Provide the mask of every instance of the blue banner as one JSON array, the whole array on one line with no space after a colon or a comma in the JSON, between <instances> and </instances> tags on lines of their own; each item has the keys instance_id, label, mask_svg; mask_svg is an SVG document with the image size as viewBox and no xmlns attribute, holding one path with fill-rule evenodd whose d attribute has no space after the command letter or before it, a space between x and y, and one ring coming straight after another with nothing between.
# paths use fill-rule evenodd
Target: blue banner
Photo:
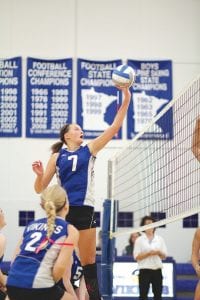
<instances>
[{"instance_id":1,"label":"blue banner","mask_svg":"<svg viewBox=\"0 0 200 300\"><path fill-rule=\"evenodd\" d=\"M4 59L0 60L0 137L20 137L22 134L22 61L21 57L17 57L9 59Z\"/></svg>"},{"instance_id":2,"label":"blue banner","mask_svg":"<svg viewBox=\"0 0 200 300\"><path fill-rule=\"evenodd\" d=\"M82 59L78 59L78 69L77 92L77 122L83 129L85 138L89 139L94 138L98 136L111 125L119 107L121 103L122 97L121 92L113 85L112 78L112 73L115 68L123 62L121 60L107 61L91 61ZM115 135L115 139L121 139L121 129L116 137Z\"/></svg>"},{"instance_id":3,"label":"blue banner","mask_svg":"<svg viewBox=\"0 0 200 300\"><path fill-rule=\"evenodd\" d=\"M61 128L64 124L72 122L72 59L44 60L33 58L27 58L27 83L26 106L27 110L26 129L26 136L34 138L57 138Z\"/></svg>"},{"instance_id":4,"label":"blue banner","mask_svg":"<svg viewBox=\"0 0 200 300\"><path fill-rule=\"evenodd\" d=\"M153 117L157 115L172 98L172 63L170 60L160 61L146 61L128 60L127 64L131 66L136 72L136 79L132 89L132 97L133 101L128 111L127 128L127 135L128 139L132 139L139 132L151 121ZM169 109L156 123L152 129L144 134L141 139L173 139L173 116L172 109Z\"/></svg>"}]
</instances>

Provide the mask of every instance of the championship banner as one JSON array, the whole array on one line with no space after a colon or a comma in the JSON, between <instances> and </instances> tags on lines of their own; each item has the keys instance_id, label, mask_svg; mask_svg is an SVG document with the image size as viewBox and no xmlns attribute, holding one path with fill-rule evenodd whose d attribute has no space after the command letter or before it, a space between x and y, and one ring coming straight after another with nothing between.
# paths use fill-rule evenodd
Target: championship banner
<instances>
[{"instance_id":1,"label":"championship banner","mask_svg":"<svg viewBox=\"0 0 200 300\"><path fill-rule=\"evenodd\" d=\"M128 139L132 139L138 133L151 121L153 117L157 115L172 99L172 63L170 60L160 61L146 61L128 60L127 64L131 66L136 72L136 78L132 88L132 97L133 101L128 111L127 128L127 135ZM157 121L151 132L147 132L142 135L141 139L159 139L164 140L173 138L173 117L172 108Z\"/></svg>"},{"instance_id":2,"label":"championship banner","mask_svg":"<svg viewBox=\"0 0 200 300\"><path fill-rule=\"evenodd\" d=\"M84 138L89 139L94 138L98 136L111 125L119 107L121 103L122 97L121 92L114 85L112 81L112 73L115 68L123 62L121 60L107 61L93 61L78 59L78 66L77 97L77 122L82 128L84 132ZM121 129L116 137L115 135L115 139L122 139Z\"/></svg>"},{"instance_id":3,"label":"championship banner","mask_svg":"<svg viewBox=\"0 0 200 300\"><path fill-rule=\"evenodd\" d=\"M26 106L27 110L26 129L26 136L34 138L58 138L60 129L64 124L72 122L72 59L44 60L33 58L27 58L27 83Z\"/></svg>"},{"instance_id":4,"label":"championship banner","mask_svg":"<svg viewBox=\"0 0 200 300\"><path fill-rule=\"evenodd\" d=\"M16 57L9 59L0 59L0 137L20 137L22 134L22 61L21 57Z\"/></svg>"}]
</instances>

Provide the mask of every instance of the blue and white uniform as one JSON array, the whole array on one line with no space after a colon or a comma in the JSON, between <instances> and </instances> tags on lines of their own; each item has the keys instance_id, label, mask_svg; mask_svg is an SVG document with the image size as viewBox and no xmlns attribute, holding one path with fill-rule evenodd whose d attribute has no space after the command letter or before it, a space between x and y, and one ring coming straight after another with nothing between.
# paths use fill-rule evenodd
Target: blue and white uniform
<instances>
[{"instance_id":1,"label":"blue and white uniform","mask_svg":"<svg viewBox=\"0 0 200 300\"><path fill-rule=\"evenodd\" d=\"M74 289L78 288L79 286L79 282L80 280L83 275L83 266L82 268L81 263L74 249L73 254L73 261L71 269L71 276L70 281ZM58 283L58 285L62 288L66 290L65 285L64 287L63 279L61 279Z\"/></svg>"},{"instance_id":2,"label":"blue and white uniform","mask_svg":"<svg viewBox=\"0 0 200 300\"><path fill-rule=\"evenodd\" d=\"M55 282L52 275L52 268L59 253L62 245L55 244L58 243L63 243L68 235L68 229L67 231L68 223L64 219L60 217L56 217L55 222L55 228L51 238L55 243L49 243L47 247L43 249L36 253L37 248L45 238L47 234L47 219L43 218L32 222L25 228L23 236L23 241L21 246L19 255L15 259L10 269L7 282L7 286L14 286L14 287L30 289L47 288L54 286Z\"/></svg>"},{"instance_id":3,"label":"blue and white uniform","mask_svg":"<svg viewBox=\"0 0 200 300\"><path fill-rule=\"evenodd\" d=\"M71 282L73 286L75 286L75 282L80 280L80 279L83 275L83 268L82 268L80 260L76 254L75 250L74 252L73 250L73 261L71 273Z\"/></svg>"},{"instance_id":4,"label":"blue and white uniform","mask_svg":"<svg viewBox=\"0 0 200 300\"><path fill-rule=\"evenodd\" d=\"M82 146L77 150L72 152L64 148L60 150L58 158L56 163L57 177L60 184L66 191L68 196L70 206L89 206L94 207L94 167L95 157L91 154L89 149L87 145L86 146Z\"/></svg>"}]
</instances>

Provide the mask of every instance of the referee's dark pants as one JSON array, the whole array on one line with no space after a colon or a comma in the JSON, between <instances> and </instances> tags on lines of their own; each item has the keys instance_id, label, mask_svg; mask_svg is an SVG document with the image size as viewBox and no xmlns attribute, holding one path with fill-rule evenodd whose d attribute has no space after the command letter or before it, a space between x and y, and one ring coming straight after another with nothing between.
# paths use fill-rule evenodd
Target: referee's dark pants
<instances>
[{"instance_id":1,"label":"referee's dark pants","mask_svg":"<svg viewBox=\"0 0 200 300\"><path fill-rule=\"evenodd\" d=\"M161 269L154 270L150 269L140 269L139 276L139 289L140 295L139 299L142 300L147 300L148 298L148 293L150 285L151 283L152 285L152 289L154 296L154 300L160 300L162 299L161 294L162 296L162 282L163 276L162 278L162 273Z\"/></svg>"}]
</instances>

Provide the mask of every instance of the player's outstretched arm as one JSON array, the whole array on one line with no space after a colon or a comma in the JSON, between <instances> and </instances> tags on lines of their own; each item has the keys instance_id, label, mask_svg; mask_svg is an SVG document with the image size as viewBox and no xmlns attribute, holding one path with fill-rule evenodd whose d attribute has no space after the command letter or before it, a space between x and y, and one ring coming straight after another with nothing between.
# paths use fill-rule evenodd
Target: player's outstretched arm
<instances>
[{"instance_id":1,"label":"player's outstretched arm","mask_svg":"<svg viewBox=\"0 0 200 300\"><path fill-rule=\"evenodd\" d=\"M59 153L55 153L53 154L52 154L49 160L46 168L44 172L44 170L42 162L40 161L39 160L32 163L32 168L34 172L37 176L35 181L34 184L34 188L36 192L36 193L40 193L47 187L54 175L56 171L56 162L58 154Z\"/></svg>"},{"instance_id":2,"label":"player's outstretched arm","mask_svg":"<svg viewBox=\"0 0 200 300\"><path fill-rule=\"evenodd\" d=\"M131 97L131 94L129 88L123 88L117 87L122 91L123 95L123 100L122 104L119 109L115 117L113 122L108 129L105 130L101 135L90 142L89 141L88 146L91 152L94 156L112 139L119 130L122 125L124 119L126 115L129 105Z\"/></svg>"},{"instance_id":3,"label":"player's outstretched arm","mask_svg":"<svg viewBox=\"0 0 200 300\"><path fill-rule=\"evenodd\" d=\"M193 135L192 144L192 151L194 155L197 159L199 162L200 160L200 116L196 121L196 123Z\"/></svg>"}]
</instances>

